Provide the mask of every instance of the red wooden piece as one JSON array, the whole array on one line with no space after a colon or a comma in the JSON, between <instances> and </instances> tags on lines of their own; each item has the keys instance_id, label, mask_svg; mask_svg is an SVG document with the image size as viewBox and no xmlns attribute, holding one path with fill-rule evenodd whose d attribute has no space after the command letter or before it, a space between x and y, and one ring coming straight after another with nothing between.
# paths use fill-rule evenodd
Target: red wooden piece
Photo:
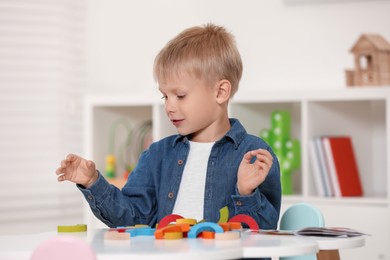
<instances>
[{"instance_id":1,"label":"red wooden piece","mask_svg":"<svg viewBox=\"0 0 390 260\"><path fill-rule=\"evenodd\" d=\"M168 215L161 219L159 223L158 224L157 229L160 229L166 226L172 222L176 222L177 219L183 219L183 217L179 215L175 214L171 214L169 215Z\"/></svg>"},{"instance_id":2,"label":"red wooden piece","mask_svg":"<svg viewBox=\"0 0 390 260\"><path fill-rule=\"evenodd\" d=\"M240 222L245 224L248 225L249 229L255 230L259 230L260 229L258 224L257 224L256 220L251 217L248 215L243 214L239 214L229 219L228 223L229 222Z\"/></svg>"}]
</instances>

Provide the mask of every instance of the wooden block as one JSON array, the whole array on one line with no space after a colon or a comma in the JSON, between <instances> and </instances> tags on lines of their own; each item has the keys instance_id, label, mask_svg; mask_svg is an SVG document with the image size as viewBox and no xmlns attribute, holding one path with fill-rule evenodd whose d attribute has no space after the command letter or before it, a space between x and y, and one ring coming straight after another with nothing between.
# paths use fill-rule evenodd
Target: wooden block
<instances>
[{"instance_id":1,"label":"wooden block","mask_svg":"<svg viewBox=\"0 0 390 260\"><path fill-rule=\"evenodd\" d=\"M214 239L215 237L215 232L211 231L205 231L201 232L197 237L199 238L208 239Z\"/></svg>"},{"instance_id":2,"label":"wooden block","mask_svg":"<svg viewBox=\"0 0 390 260\"><path fill-rule=\"evenodd\" d=\"M215 223L211 222L204 222L194 225L188 233L188 238L197 238L198 234L199 234L204 231L213 231L217 233L222 233L224 232L223 228L219 225Z\"/></svg>"},{"instance_id":3,"label":"wooden block","mask_svg":"<svg viewBox=\"0 0 390 260\"><path fill-rule=\"evenodd\" d=\"M172 225L169 225L165 227L157 229L154 234L155 238L158 239L164 239L164 234L168 232L183 232L181 233L187 232L191 229L190 225L186 224L176 224Z\"/></svg>"},{"instance_id":4,"label":"wooden block","mask_svg":"<svg viewBox=\"0 0 390 260\"><path fill-rule=\"evenodd\" d=\"M137 228L134 228L126 230L127 233L131 233L130 234L131 237L142 236L154 236L156 229L155 229L148 227L141 227Z\"/></svg>"},{"instance_id":5,"label":"wooden block","mask_svg":"<svg viewBox=\"0 0 390 260\"><path fill-rule=\"evenodd\" d=\"M130 240L130 233L124 232L110 231L108 231L104 233L104 240Z\"/></svg>"},{"instance_id":6,"label":"wooden block","mask_svg":"<svg viewBox=\"0 0 390 260\"><path fill-rule=\"evenodd\" d=\"M215 239L218 240L231 240L240 239L241 237L241 232L237 231L226 231L228 232L220 233L215 233Z\"/></svg>"},{"instance_id":7,"label":"wooden block","mask_svg":"<svg viewBox=\"0 0 390 260\"><path fill-rule=\"evenodd\" d=\"M164 239L172 240L177 239L182 239L183 237L183 232L165 232L164 235Z\"/></svg>"},{"instance_id":8,"label":"wooden block","mask_svg":"<svg viewBox=\"0 0 390 260\"><path fill-rule=\"evenodd\" d=\"M76 224L78 225L62 226L57 226L57 231L60 232L83 232L87 231L87 225L83 224Z\"/></svg>"},{"instance_id":9,"label":"wooden block","mask_svg":"<svg viewBox=\"0 0 390 260\"><path fill-rule=\"evenodd\" d=\"M159 223L158 224L157 229L159 229L163 228L169 224L173 222L176 222L178 218L179 219L182 219L183 217L179 215L175 214L171 214L169 215L168 215L161 219Z\"/></svg>"},{"instance_id":10,"label":"wooden block","mask_svg":"<svg viewBox=\"0 0 390 260\"><path fill-rule=\"evenodd\" d=\"M180 219L176 219L176 223L179 224L188 224L192 226L197 224L197 220L196 219L186 218L180 218L182 219L178 218Z\"/></svg>"},{"instance_id":11,"label":"wooden block","mask_svg":"<svg viewBox=\"0 0 390 260\"><path fill-rule=\"evenodd\" d=\"M221 208L219 212L220 212L220 220L219 218L218 223L226 223L228 220L229 215L229 211L227 206L226 206L222 208Z\"/></svg>"},{"instance_id":12,"label":"wooden block","mask_svg":"<svg viewBox=\"0 0 390 260\"><path fill-rule=\"evenodd\" d=\"M239 214L231 218L228 222L240 222L245 224L248 225L249 229L255 230L259 230L259 226L256 221L256 220L251 217L251 216L243 214Z\"/></svg>"}]
</instances>

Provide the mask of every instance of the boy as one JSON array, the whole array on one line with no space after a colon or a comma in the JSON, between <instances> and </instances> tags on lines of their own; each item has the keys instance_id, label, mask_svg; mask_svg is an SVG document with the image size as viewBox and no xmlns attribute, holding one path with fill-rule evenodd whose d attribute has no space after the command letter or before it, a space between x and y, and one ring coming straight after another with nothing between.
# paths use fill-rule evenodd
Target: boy
<instances>
[{"instance_id":1,"label":"boy","mask_svg":"<svg viewBox=\"0 0 390 260\"><path fill-rule=\"evenodd\" d=\"M247 214L254 218L262 229L276 229L280 210L281 192L278 160L268 145L260 138L247 134L244 128L237 119L228 119L228 103L237 90L242 73L242 62L233 36L222 27L208 24L202 27L195 27L185 30L167 44L156 57L154 67L154 75L164 99L166 113L172 123L177 129L178 135L167 137L154 143L141 155L138 163L122 190L110 185L96 169L93 162L72 154L67 156L56 171L59 181L67 180L75 183L84 195L95 215L110 227L144 224L154 226L164 217L173 213L184 217L215 222L219 220L219 210L227 205L229 210L229 218L238 214Z\"/></svg>"}]
</instances>

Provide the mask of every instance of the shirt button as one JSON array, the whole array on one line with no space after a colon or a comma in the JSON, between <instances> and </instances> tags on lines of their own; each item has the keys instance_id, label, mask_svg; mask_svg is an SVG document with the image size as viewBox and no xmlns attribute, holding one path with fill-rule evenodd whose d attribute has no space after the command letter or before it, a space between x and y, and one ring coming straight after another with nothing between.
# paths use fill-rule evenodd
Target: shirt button
<instances>
[{"instance_id":1,"label":"shirt button","mask_svg":"<svg viewBox=\"0 0 390 260\"><path fill-rule=\"evenodd\" d=\"M183 162L185 161L181 160L178 160L178 165L183 165Z\"/></svg>"},{"instance_id":2,"label":"shirt button","mask_svg":"<svg viewBox=\"0 0 390 260\"><path fill-rule=\"evenodd\" d=\"M242 206L242 202L241 201L237 201L236 204L238 206Z\"/></svg>"},{"instance_id":3,"label":"shirt button","mask_svg":"<svg viewBox=\"0 0 390 260\"><path fill-rule=\"evenodd\" d=\"M168 194L168 198L172 199L174 197L174 193L173 192L169 192Z\"/></svg>"},{"instance_id":4,"label":"shirt button","mask_svg":"<svg viewBox=\"0 0 390 260\"><path fill-rule=\"evenodd\" d=\"M88 195L88 199L91 200L93 199L93 196L92 195Z\"/></svg>"}]
</instances>

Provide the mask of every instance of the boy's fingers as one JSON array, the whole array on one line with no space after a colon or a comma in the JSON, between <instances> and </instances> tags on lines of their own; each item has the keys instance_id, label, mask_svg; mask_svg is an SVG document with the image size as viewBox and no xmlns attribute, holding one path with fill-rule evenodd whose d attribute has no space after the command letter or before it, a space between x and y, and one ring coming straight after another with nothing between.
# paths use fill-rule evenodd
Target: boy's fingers
<instances>
[{"instance_id":1,"label":"boy's fingers","mask_svg":"<svg viewBox=\"0 0 390 260\"><path fill-rule=\"evenodd\" d=\"M59 167L61 168L59 168L54 172L58 175L63 173L62 172L63 168Z\"/></svg>"},{"instance_id":2,"label":"boy's fingers","mask_svg":"<svg viewBox=\"0 0 390 260\"><path fill-rule=\"evenodd\" d=\"M86 164L88 168L93 168L95 164L94 163L93 161L89 160L88 160Z\"/></svg>"},{"instance_id":3,"label":"boy's fingers","mask_svg":"<svg viewBox=\"0 0 390 260\"><path fill-rule=\"evenodd\" d=\"M66 158L67 161L73 161L77 158L76 155L72 154L68 154Z\"/></svg>"},{"instance_id":4,"label":"boy's fingers","mask_svg":"<svg viewBox=\"0 0 390 260\"><path fill-rule=\"evenodd\" d=\"M66 167L68 164L69 163L65 160L61 161L61 164L60 165L62 169Z\"/></svg>"},{"instance_id":5,"label":"boy's fingers","mask_svg":"<svg viewBox=\"0 0 390 260\"><path fill-rule=\"evenodd\" d=\"M66 180L65 176L63 175L61 175L57 177L57 180L61 182Z\"/></svg>"}]
</instances>

